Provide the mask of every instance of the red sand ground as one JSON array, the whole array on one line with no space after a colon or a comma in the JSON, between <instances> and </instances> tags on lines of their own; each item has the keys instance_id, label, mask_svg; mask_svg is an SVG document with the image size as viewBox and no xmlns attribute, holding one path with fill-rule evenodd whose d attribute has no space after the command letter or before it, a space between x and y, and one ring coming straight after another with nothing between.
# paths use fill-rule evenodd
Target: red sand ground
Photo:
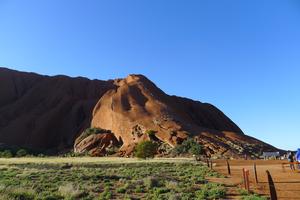
<instances>
[{"instance_id":1,"label":"red sand ground","mask_svg":"<svg viewBox=\"0 0 300 200\"><path fill-rule=\"evenodd\" d=\"M243 176L242 169L244 168L250 170L250 186L251 190L257 193L262 195L269 196L269 190L267 178L266 170L269 170L273 179L277 193L278 199L286 199L293 200L300 199L300 170L294 171L290 170L289 165L285 165L285 171L282 167L282 163L286 163L288 161L264 160L231 160L229 161L231 168L231 175L228 175L227 165L225 160L215 160L213 169L225 175L229 178L215 180L217 182L223 182L227 186L228 190L228 199L240 199L241 197L239 192L239 188L243 188ZM259 183L257 184L255 183L254 172L254 162L257 166L258 179ZM214 181L212 178L211 181Z\"/></svg>"}]
</instances>

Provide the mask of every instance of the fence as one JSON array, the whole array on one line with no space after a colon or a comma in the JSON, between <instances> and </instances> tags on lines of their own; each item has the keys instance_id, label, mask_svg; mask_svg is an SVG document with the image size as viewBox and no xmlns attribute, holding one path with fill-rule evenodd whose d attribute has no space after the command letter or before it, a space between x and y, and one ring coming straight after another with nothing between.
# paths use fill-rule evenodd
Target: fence
<instances>
[{"instance_id":1,"label":"fence","mask_svg":"<svg viewBox=\"0 0 300 200\"><path fill-rule=\"evenodd\" d=\"M242 168L242 175L243 183L242 187L249 192L251 192L251 189L265 188L268 193L269 196L271 200L277 200L278 198L277 193L278 191L280 195L281 194L281 190L279 184L276 192L276 187L271 173L268 168L264 168L263 174L261 170L258 174L260 168L257 167L257 163L255 162L250 165L253 165L252 168L246 167L248 168ZM225 167L227 167L227 173L229 176L236 175L237 175L237 173L236 168L232 168L236 170L232 171L231 162L229 159L225 160ZM215 165L217 168L217 161L215 164L213 160L209 159L206 159L202 161L205 162L210 169L213 169ZM279 166L282 165L282 169L285 170L286 165L296 165L300 166L300 162L296 162L290 163L291 162L286 162L284 163L280 163ZM284 183L286 182L278 182L278 184ZM265 184L267 184L267 188L266 186ZM239 170L238 175L240 171ZM251 176L251 181L250 179Z\"/></svg>"},{"instance_id":2,"label":"fence","mask_svg":"<svg viewBox=\"0 0 300 200\"><path fill-rule=\"evenodd\" d=\"M270 172L267 170L266 172L268 183L270 198L272 200L277 200L277 195L275 185L272 177ZM250 192L251 187L250 186L250 170L244 168L242 169L243 179L243 183L244 189ZM257 166L255 162L253 165L253 173L256 186L259 183L257 171ZM226 160L227 169L228 171L228 175L231 175L231 169L230 164L228 160Z\"/></svg>"},{"instance_id":3,"label":"fence","mask_svg":"<svg viewBox=\"0 0 300 200\"><path fill-rule=\"evenodd\" d=\"M300 162L284 162L286 163L282 163L282 171L285 172L285 166L287 165L293 170L300 170ZM297 166L295 169L295 164Z\"/></svg>"}]
</instances>

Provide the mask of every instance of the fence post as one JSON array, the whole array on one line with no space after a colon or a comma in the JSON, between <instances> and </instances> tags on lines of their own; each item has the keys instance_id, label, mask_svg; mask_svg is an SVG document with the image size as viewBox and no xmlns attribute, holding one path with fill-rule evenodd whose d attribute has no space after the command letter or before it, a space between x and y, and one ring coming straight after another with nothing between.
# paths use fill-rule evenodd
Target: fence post
<instances>
[{"instance_id":1,"label":"fence post","mask_svg":"<svg viewBox=\"0 0 300 200\"><path fill-rule=\"evenodd\" d=\"M246 172L246 179L247 191L250 192L250 188L249 175L249 170L246 170L245 174Z\"/></svg>"},{"instance_id":2,"label":"fence post","mask_svg":"<svg viewBox=\"0 0 300 200\"><path fill-rule=\"evenodd\" d=\"M207 166L209 169L210 166L209 159L206 159Z\"/></svg>"},{"instance_id":3,"label":"fence post","mask_svg":"<svg viewBox=\"0 0 300 200\"><path fill-rule=\"evenodd\" d=\"M274 182L271 175L269 171L267 170L266 172L267 174L269 187L271 200L277 200L277 196L276 189L274 183Z\"/></svg>"},{"instance_id":4,"label":"fence post","mask_svg":"<svg viewBox=\"0 0 300 200\"><path fill-rule=\"evenodd\" d=\"M244 168L242 169L243 175L243 179L245 191L247 189L246 180L245 169Z\"/></svg>"},{"instance_id":5,"label":"fence post","mask_svg":"<svg viewBox=\"0 0 300 200\"><path fill-rule=\"evenodd\" d=\"M258 183L258 179L257 172L256 163L254 163L254 169L255 181L257 185Z\"/></svg>"},{"instance_id":6,"label":"fence post","mask_svg":"<svg viewBox=\"0 0 300 200\"><path fill-rule=\"evenodd\" d=\"M228 159L226 161L227 164L228 174L231 175L231 170L230 165Z\"/></svg>"},{"instance_id":7,"label":"fence post","mask_svg":"<svg viewBox=\"0 0 300 200\"><path fill-rule=\"evenodd\" d=\"M249 170L246 170L244 167L243 169L243 173L244 185L245 191L246 189L249 193L250 192L250 188L249 175Z\"/></svg>"}]
</instances>

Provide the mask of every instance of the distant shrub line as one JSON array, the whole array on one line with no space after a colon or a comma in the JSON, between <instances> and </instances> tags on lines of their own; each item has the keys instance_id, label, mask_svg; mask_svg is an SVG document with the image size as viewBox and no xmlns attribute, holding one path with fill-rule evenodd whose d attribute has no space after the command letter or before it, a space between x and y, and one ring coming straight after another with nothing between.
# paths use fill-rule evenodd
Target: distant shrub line
<instances>
[{"instance_id":1,"label":"distant shrub line","mask_svg":"<svg viewBox=\"0 0 300 200\"><path fill-rule=\"evenodd\" d=\"M156 138L156 131L150 130L146 130L145 134L149 135L150 141L142 141L136 145L134 153L135 157L143 159L152 158L161 151L162 141L152 140ZM177 156L184 156L191 155L198 156L204 153L202 144L201 145L192 138L188 138L184 141L179 145L178 145L172 149L168 150L166 155ZM24 148L3 148L3 146L0 150L0 158L24 157L28 157L32 156L39 157L44 157L44 154L34 152ZM89 136L94 134L111 133L111 131L98 128L87 128L81 135L78 139L80 141ZM63 154L58 155L64 157L78 157L89 156L89 153L74 153L72 150ZM107 155L115 155L118 151L119 147L111 146L107 151ZM50 155L55 155L54 153Z\"/></svg>"},{"instance_id":2,"label":"distant shrub line","mask_svg":"<svg viewBox=\"0 0 300 200\"><path fill-rule=\"evenodd\" d=\"M13 150L7 149L3 149L1 150L0 151L0 157L3 158L21 157L31 156L35 156L31 154L25 149L21 149ZM41 156L40 154L39 156Z\"/></svg>"}]
</instances>

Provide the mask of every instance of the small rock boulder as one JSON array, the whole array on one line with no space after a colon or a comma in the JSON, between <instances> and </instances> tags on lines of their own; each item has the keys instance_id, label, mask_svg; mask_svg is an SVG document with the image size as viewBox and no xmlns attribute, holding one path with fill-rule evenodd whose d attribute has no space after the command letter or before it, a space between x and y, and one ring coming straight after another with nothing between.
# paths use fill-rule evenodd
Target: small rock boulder
<instances>
[{"instance_id":1,"label":"small rock boulder","mask_svg":"<svg viewBox=\"0 0 300 200\"><path fill-rule=\"evenodd\" d=\"M119 144L118 140L116 138L113 133L107 132L109 133L101 133L88 135L88 136L84 138L83 139L81 135L75 142L74 147L74 152L77 153L88 153L92 156L103 156L107 154L107 150L108 148L118 146Z\"/></svg>"}]
</instances>

